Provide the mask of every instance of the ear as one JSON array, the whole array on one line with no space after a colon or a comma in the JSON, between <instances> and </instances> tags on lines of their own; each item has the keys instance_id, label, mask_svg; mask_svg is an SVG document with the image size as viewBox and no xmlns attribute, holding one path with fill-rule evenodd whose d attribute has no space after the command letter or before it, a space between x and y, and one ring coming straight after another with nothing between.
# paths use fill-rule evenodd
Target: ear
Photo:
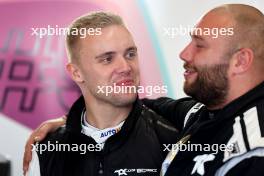
<instances>
[{"instance_id":1,"label":"ear","mask_svg":"<svg viewBox=\"0 0 264 176\"><path fill-rule=\"evenodd\" d=\"M243 48L241 49L235 53L233 57L231 62L232 72L235 75L242 74L250 69L251 66L253 62L254 57L254 53L253 53L252 49L248 48Z\"/></svg>"},{"instance_id":2,"label":"ear","mask_svg":"<svg viewBox=\"0 0 264 176\"><path fill-rule=\"evenodd\" d=\"M66 68L71 77L75 82L79 83L83 83L84 81L83 77L81 73L80 69L77 65L72 63L68 63L66 66Z\"/></svg>"}]
</instances>

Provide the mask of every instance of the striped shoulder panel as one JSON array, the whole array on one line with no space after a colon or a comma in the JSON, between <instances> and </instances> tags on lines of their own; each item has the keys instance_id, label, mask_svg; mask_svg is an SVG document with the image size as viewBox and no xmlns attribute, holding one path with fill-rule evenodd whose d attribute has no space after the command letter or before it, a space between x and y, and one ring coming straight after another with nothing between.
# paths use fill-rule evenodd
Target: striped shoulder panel
<instances>
[{"instance_id":1,"label":"striped shoulder panel","mask_svg":"<svg viewBox=\"0 0 264 176\"><path fill-rule=\"evenodd\" d=\"M236 117L233 126L233 134L229 140L227 144L228 146L232 146L232 150L225 151L224 156L223 162L224 162L232 158L243 154L253 149L260 147L264 147L263 125L264 118L264 114L263 109L257 106L255 106L243 113L243 115Z\"/></svg>"},{"instance_id":2,"label":"striped shoulder panel","mask_svg":"<svg viewBox=\"0 0 264 176\"><path fill-rule=\"evenodd\" d=\"M184 119L184 126L182 127L185 127L192 114L194 114L198 111L204 106L205 106L205 105L201 103L197 103L189 110Z\"/></svg>"}]
</instances>

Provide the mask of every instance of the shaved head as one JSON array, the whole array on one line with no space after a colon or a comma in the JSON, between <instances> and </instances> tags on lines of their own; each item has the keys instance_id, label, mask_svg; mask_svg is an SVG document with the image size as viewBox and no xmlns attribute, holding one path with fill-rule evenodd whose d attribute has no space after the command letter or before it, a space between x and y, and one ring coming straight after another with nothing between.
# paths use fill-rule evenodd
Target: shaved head
<instances>
[{"instance_id":1,"label":"shaved head","mask_svg":"<svg viewBox=\"0 0 264 176\"><path fill-rule=\"evenodd\" d=\"M240 4L226 4L213 9L206 14L208 15L212 13L219 15L227 16L230 20L233 25L234 29L234 35L230 41L230 46L235 49L245 48L249 48L253 50L254 54L254 58L255 65L260 66L264 69L264 16L262 12L256 8L248 5Z\"/></svg>"},{"instance_id":2,"label":"shaved head","mask_svg":"<svg viewBox=\"0 0 264 176\"><path fill-rule=\"evenodd\" d=\"M250 90L264 80L264 76L263 72L264 68L264 16L261 11L249 5L235 4L227 4L215 8L206 13L198 22L195 27L199 29L210 29L211 31L218 28L220 36L214 37L213 33L209 33L209 35L205 35L206 33L197 34L195 33L191 34L192 40L181 53L180 57L185 63L184 67L186 71L184 76L185 76L184 90L186 94L203 103L210 109L218 109L223 107L232 101ZM232 28L232 34L224 33L220 34L222 28L226 31Z\"/></svg>"}]
</instances>

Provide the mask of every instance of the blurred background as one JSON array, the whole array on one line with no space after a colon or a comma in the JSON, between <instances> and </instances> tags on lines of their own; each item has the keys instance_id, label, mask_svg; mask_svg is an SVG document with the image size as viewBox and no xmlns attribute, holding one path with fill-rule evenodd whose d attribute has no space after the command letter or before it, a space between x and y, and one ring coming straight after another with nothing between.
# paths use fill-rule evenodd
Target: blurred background
<instances>
[{"instance_id":1,"label":"blurred background","mask_svg":"<svg viewBox=\"0 0 264 176\"><path fill-rule=\"evenodd\" d=\"M185 96L182 89L183 83L183 63L178 56L180 52L190 40L188 32L172 35L172 30L176 29L192 27L202 15L212 8L225 3L241 3L253 5L264 12L264 0L188 0L183 1L167 0L58 0L37 0L33 1L27 0L0 0L0 19L1 23L0 28L0 162L5 170L9 170L9 163L11 163L11 176L22 175L22 161L25 142L31 131L35 128L43 121L51 118L58 117L66 113L70 106L80 93L77 87L69 78L65 70L65 66L67 59L64 46L64 35L57 35L40 37L32 34L34 28L61 27L67 27L72 20L81 15L89 12L101 10L113 12L122 16L133 35L139 50L141 73L141 85L145 86L150 85L167 86L168 94L153 94L152 98L163 96L169 96L175 98L180 98ZM0 168L0 176L4 175L4 171Z\"/></svg>"}]
</instances>

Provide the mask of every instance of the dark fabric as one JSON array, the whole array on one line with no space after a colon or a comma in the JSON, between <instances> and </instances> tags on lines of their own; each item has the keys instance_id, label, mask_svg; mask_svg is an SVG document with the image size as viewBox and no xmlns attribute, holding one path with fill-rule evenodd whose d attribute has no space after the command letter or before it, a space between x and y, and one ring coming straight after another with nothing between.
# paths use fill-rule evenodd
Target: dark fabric
<instances>
[{"instance_id":1,"label":"dark fabric","mask_svg":"<svg viewBox=\"0 0 264 176\"><path fill-rule=\"evenodd\" d=\"M247 159L246 159L241 162L238 164L227 173L226 172L226 176L237 176L235 175L244 176L263 176L264 174L264 157L252 157Z\"/></svg>"},{"instance_id":2,"label":"dark fabric","mask_svg":"<svg viewBox=\"0 0 264 176\"><path fill-rule=\"evenodd\" d=\"M197 102L190 98L175 100L168 98L160 98L156 100L144 99L143 103L151 109L171 122L180 130L179 137L180 138L191 135L188 144L201 144L204 146L208 144L212 146L215 144L219 145L223 144L227 144L232 137L236 139L235 143L244 144L247 152L254 149L248 139L249 134L254 144L261 140L263 142L264 102L264 82L242 96L225 106L225 107L214 112L214 117L212 118L210 114L213 111L209 111L204 105L198 112L191 114L189 120L184 128L183 124L185 117L189 111ZM212 151L192 151L188 150L178 152L176 156L170 165L166 173L166 176L208 175L207 176L215 175L216 171L227 163L224 160L224 152L220 151L218 153L214 153ZM252 167L250 171L244 173L253 173L254 167L257 170L261 170L262 162L255 162L258 161L263 160L263 155L262 158L254 159L249 159L239 166L237 168L245 167L244 170L248 167ZM248 117L246 118L254 118L254 121L248 125L249 130L245 124L244 113L250 110L257 111L256 115ZM241 138L234 136L233 126L237 117L240 117L239 123L241 127ZM207 161L201 164L196 161L197 157L204 156L209 156L209 155L215 158L211 161ZM260 130L262 138L256 136L252 136L246 131L255 129L254 133L258 134ZM238 149L234 147L230 155L237 152L239 155L239 144ZM198 166L202 171L204 168L204 173L198 172L195 167ZM228 175L242 175L240 174L236 174L235 169ZM251 161L256 163L252 165ZM256 147L264 147L263 145ZM253 174L245 174L249 176Z\"/></svg>"},{"instance_id":3,"label":"dark fabric","mask_svg":"<svg viewBox=\"0 0 264 176\"><path fill-rule=\"evenodd\" d=\"M3 176L10 176L11 174L11 162L5 157L0 154L0 175Z\"/></svg>"},{"instance_id":4,"label":"dark fabric","mask_svg":"<svg viewBox=\"0 0 264 176\"><path fill-rule=\"evenodd\" d=\"M175 142L178 134L176 129L169 123L153 112L144 106L140 100L138 100L134 103L133 108L121 129L118 133L110 137L106 142L103 151L88 151L84 154L80 154L79 152L48 152L38 153L40 163L41 175L46 176L94 176L99 175L110 176L119 175L118 172L124 173L131 176L136 175L146 176L159 175L161 164L166 156L167 152L163 150L163 144L170 144ZM82 96L74 104L69 112L66 126L59 129L55 132L49 135L41 144L56 143L86 145L92 144L96 145L95 141L91 138L81 133L81 114L84 107L84 100ZM153 172L147 171L141 169L152 169Z\"/></svg>"}]
</instances>

